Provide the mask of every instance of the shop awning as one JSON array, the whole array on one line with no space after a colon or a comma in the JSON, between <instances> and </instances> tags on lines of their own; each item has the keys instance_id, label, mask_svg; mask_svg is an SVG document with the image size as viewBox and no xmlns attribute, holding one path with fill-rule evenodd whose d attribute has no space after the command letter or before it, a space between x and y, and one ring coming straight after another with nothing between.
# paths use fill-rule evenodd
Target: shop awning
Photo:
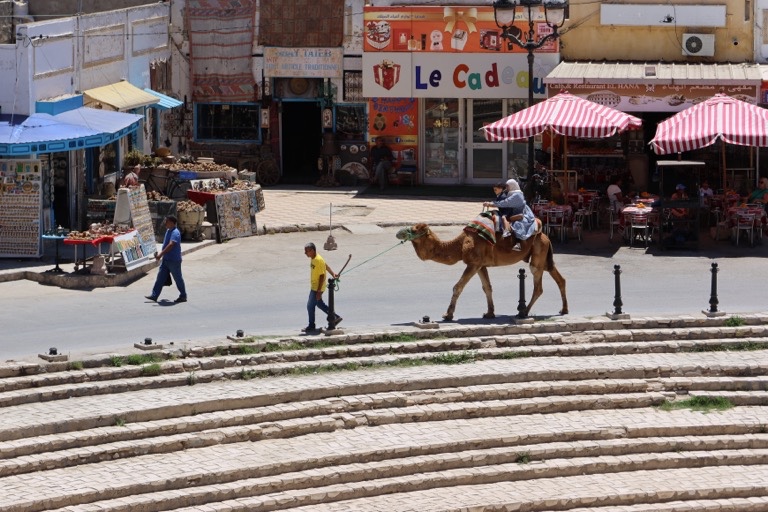
<instances>
[{"instance_id":1,"label":"shop awning","mask_svg":"<svg viewBox=\"0 0 768 512\"><path fill-rule=\"evenodd\" d=\"M104 109L105 107L120 111L130 110L159 103L160 99L155 95L149 93L133 85L126 81L122 81L112 84L84 91L84 102L85 106Z\"/></svg>"},{"instance_id":2,"label":"shop awning","mask_svg":"<svg viewBox=\"0 0 768 512\"><path fill-rule=\"evenodd\" d=\"M156 108L160 110L166 110L178 107L184 104L181 101L148 88L145 88L144 91L159 98L159 102L155 104L151 105L151 107Z\"/></svg>"},{"instance_id":3,"label":"shop awning","mask_svg":"<svg viewBox=\"0 0 768 512\"><path fill-rule=\"evenodd\" d=\"M723 86L746 85L756 85L762 81L762 73L759 64L743 63L677 63L655 62L562 62L543 79L546 85L555 84L654 84L707 85L716 83Z\"/></svg>"},{"instance_id":4,"label":"shop awning","mask_svg":"<svg viewBox=\"0 0 768 512\"><path fill-rule=\"evenodd\" d=\"M106 145L138 129L139 123L143 117L138 115L93 109L82 107L53 116L42 113L37 113L25 118L24 116L14 116L14 122L0 122L0 155L4 156L77 150Z\"/></svg>"}]
</instances>

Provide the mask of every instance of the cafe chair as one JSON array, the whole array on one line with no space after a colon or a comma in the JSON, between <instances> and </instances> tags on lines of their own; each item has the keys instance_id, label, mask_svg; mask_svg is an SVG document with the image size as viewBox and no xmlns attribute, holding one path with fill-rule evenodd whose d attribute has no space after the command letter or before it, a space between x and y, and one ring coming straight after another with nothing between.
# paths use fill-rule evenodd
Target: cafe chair
<instances>
[{"instance_id":1,"label":"cafe chair","mask_svg":"<svg viewBox=\"0 0 768 512\"><path fill-rule=\"evenodd\" d=\"M599 211L600 198L596 193L587 204L587 208L586 219L590 230L599 228L599 216L600 218Z\"/></svg>"},{"instance_id":2,"label":"cafe chair","mask_svg":"<svg viewBox=\"0 0 768 512\"><path fill-rule=\"evenodd\" d=\"M736 245L739 245L740 235L743 232L749 236L750 245L753 245L754 240L755 220L755 215L750 213L738 212L735 215Z\"/></svg>"},{"instance_id":3,"label":"cafe chair","mask_svg":"<svg viewBox=\"0 0 768 512\"><path fill-rule=\"evenodd\" d=\"M582 237L583 225L587 216L587 210L582 208L576 211L573 216L572 227L572 231L574 236L580 241L582 241Z\"/></svg>"},{"instance_id":4,"label":"cafe chair","mask_svg":"<svg viewBox=\"0 0 768 512\"><path fill-rule=\"evenodd\" d=\"M565 219L565 209L554 207L546 211L546 225L545 225L547 233L550 238L554 238L555 233L560 241L564 243L566 234Z\"/></svg>"},{"instance_id":5,"label":"cafe chair","mask_svg":"<svg viewBox=\"0 0 768 512\"><path fill-rule=\"evenodd\" d=\"M615 211L615 209L608 205L607 210L608 215L609 235L609 240L613 240L614 232L615 230L619 235L623 235L623 229L622 225L620 221L620 214Z\"/></svg>"},{"instance_id":6,"label":"cafe chair","mask_svg":"<svg viewBox=\"0 0 768 512\"><path fill-rule=\"evenodd\" d=\"M650 236L650 230L648 214L644 213L636 213L629 215L629 229L630 247L634 247L634 242L638 237L645 242L645 247L648 247Z\"/></svg>"}]
</instances>

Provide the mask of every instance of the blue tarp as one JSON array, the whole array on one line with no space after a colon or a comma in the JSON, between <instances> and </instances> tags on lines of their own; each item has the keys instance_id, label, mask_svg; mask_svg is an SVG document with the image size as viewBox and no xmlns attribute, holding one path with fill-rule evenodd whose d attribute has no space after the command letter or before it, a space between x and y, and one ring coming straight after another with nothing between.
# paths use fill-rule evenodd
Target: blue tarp
<instances>
[{"instance_id":1,"label":"blue tarp","mask_svg":"<svg viewBox=\"0 0 768 512\"><path fill-rule=\"evenodd\" d=\"M53 116L41 113L36 113L26 118L14 115L13 120L19 120L19 123L0 122L0 155L25 155L33 153L41 153L66 151L104 146L136 130L144 116L82 107Z\"/></svg>"}]
</instances>

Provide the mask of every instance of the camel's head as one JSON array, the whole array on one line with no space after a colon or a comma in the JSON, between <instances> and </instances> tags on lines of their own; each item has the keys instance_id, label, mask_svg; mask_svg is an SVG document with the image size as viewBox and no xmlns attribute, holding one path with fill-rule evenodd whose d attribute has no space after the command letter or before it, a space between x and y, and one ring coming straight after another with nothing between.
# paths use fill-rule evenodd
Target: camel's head
<instances>
[{"instance_id":1,"label":"camel's head","mask_svg":"<svg viewBox=\"0 0 768 512\"><path fill-rule=\"evenodd\" d=\"M426 224L420 223L410 227L403 228L397 232L396 237L400 240L404 242L409 241L413 241L419 238L426 236L429 232L429 228Z\"/></svg>"}]
</instances>

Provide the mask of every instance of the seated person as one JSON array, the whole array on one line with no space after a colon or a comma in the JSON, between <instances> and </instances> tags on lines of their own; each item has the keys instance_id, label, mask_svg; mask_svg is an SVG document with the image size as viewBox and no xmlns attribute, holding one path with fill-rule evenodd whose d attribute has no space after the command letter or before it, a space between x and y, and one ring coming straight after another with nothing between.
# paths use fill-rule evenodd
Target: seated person
<instances>
[{"instance_id":1,"label":"seated person","mask_svg":"<svg viewBox=\"0 0 768 512\"><path fill-rule=\"evenodd\" d=\"M139 174L141 170L141 165L136 165L132 170L126 173L122 181L121 187L134 187L139 185Z\"/></svg>"},{"instance_id":2,"label":"seated person","mask_svg":"<svg viewBox=\"0 0 768 512\"><path fill-rule=\"evenodd\" d=\"M507 194L505 198L499 201L485 202L483 206L511 209L511 216L507 217L510 224L510 230L503 235L506 237L514 235L517 241L512 248L517 251L521 250L521 246L520 242L528 239L535 233L537 228L535 216L527 204L523 194L516 180L511 179L507 181Z\"/></svg>"},{"instance_id":3,"label":"seated person","mask_svg":"<svg viewBox=\"0 0 768 512\"><path fill-rule=\"evenodd\" d=\"M760 204L764 205L764 206L768 212L768 177L761 177L758 183L758 187L749 195L747 199L747 203Z\"/></svg>"},{"instance_id":4,"label":"seated person","mask_svg":"<svg viewBox=\"0 0 768 512\"><path fill-rule=\"evenodd\" d=\"M496 231L504 233L503 237L508 237L510 232L510 224L508 218L508 216L512 215L512 208L497 208L496 223ZM493 191L496 196L494 202L501 202L507 197L506 184L500 182L493 185ZM485 202L483 206L488 206L489 203Z\"/></svg>"},{"instance_id":5,"label":"seated person","mask_svg":"<svg viewBox=\"0 0 768 512\"><path fill-rule=\"evenodd\" d=\"M707 198L711 199L714 195L714 191L709 187L708 181L704 180L701 184L699 191L699 195L703 198Z\"/></svg>"},{"instance_id":6,"label":"seated person","mask_svg":"<svg viewBox=\"0 0 768 512\"><path fill-rule=\"evenodd\" d=\"M674 201L681 200L688 200L689 198L686 192L686 186L680 182L676 187L676 191L672 195L670 199ZM687 217L689 212L687 208L671 208L670 213L672 217L677 218L682 218Z\"/></svg>"},{"instance_id":7,"label":"seated person","mask_svg":"<svg viewBox=\"0 0 768 512\"><path fill-rule=\"evenodd\" d=\"M611 179L611 184L607 187L606 191L611 209L616 213L620 213L623 209L627 201L621 190L622 179L620 176L616 176Z\"/></svg>"}]
</instances>

